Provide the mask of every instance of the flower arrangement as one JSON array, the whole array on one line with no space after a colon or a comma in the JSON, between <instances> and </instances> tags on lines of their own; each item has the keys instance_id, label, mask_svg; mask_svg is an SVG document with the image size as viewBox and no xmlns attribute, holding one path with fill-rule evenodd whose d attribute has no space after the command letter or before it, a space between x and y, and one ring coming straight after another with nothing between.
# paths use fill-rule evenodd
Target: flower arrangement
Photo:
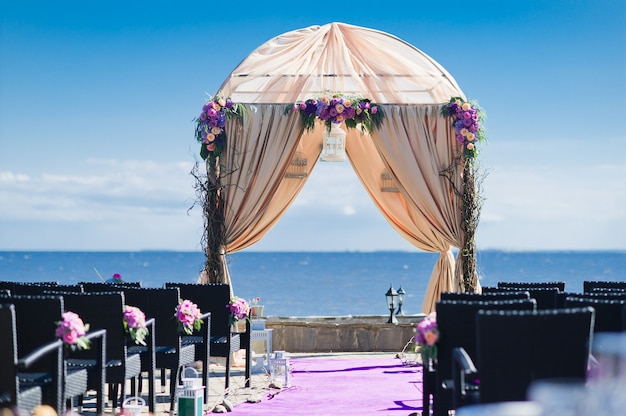
<instances>
[{"instance_id":1,"label":"flower arrangement","mask_svg":"<svg viewBox=\"0 0 626 416\"><path fill-rule=\"evenodd\" d=\"M64 313L63 312L61 321L57 322L57 328L55 332L55 336L60 339L73 350L85 350L90 349L90 341L85 337L86 333L89 329L89 324L85 324L77 313L69 311Z\"/></svg>"},{"instance_id":2,"label":"flower arrangement","mask_svg":"<svg viewBox=\"0 0 626 416\"><path fill-rule=\"evenodd\" d=\"M362 131L366 130L370 133L381 125L384 118L384 114L382 110L378 105L371 102L371 100L359 97L350 97L339 94L330 96L326 95L301 102L296 103L288 107L285 111L285 115L290 111L295 111L301 114L302 123L304 128L309 131L314 128L316 118L322 120L330 131L333 123L338 124L344 122L347 128L355 128L360 122Z\"/></svg>"},{"instance_id":3,"label":"flower arrangement","mask_svg":"<svg viewBox=\"0 0 626 416\"><path fill-rule=\"evenodd\" d=\"M241 319L248 318L250 311L250 307L248 303L245 299L237 297L232 297L229 303L226 307L229 308L230 314L230 323L232 324Z\"/></svg>"},{"instance_id":4,"label":"flower arrangement","mask_svg":"<svg viewBox=\"0 0 626 416\"><path fill-rule=\"evenodd\" d=\"M421 322L419 322L416 327L416 334L414 338L417 345L416 349L421 355L424 365L431 360L436 363L437 361L437 343L439 336L436 319L436 313L434 312L425 317Z\"/></svg>"},{"instance_id":5,"label":"flower arrangement","mask_svg":"<svg viewBox=\"0 0 626 416\"><path fill-rule=\"evenodd\" d=\"M112 275L112 278L108 279L107 279L106 283L113 284L124 283L124 282L121 275L122 274L116 273Z\"/></svg>"},{"instance_id":6,"label":"flower arrangement","mask_svg":"<svg viewBox=\"0 0 626 416\"><path fill-rule=\"evenodd\" d=\"M181 299L178 304L174 315L178 322L178 328L180 332L184 332L188 335L192 334L194 330L200 330L203 322L200 318L201 316L201 312L197 305L189 300L183 300Z\"/></svg>"},{"instance_id":7,"label":"flower arrangement","mask_svg":"<svg viewBox=\"0 0 626 416\"><path fill-rule=\"evenodd\" d=\"M255 297L257 298L253 298L249 301L250 307L250 318L254 319L258 319L262 317L264 307L261 305L259 305L260 299L260 297Z\"/></svg>"},{"instance_id":8,"label":"flower arrangement","mask_svg":"<svg viewBox=\"0 0 626 416\"><path fill-rule=\"evenodd\" d=\"M201 157L205 160L209 155L218 156L221 154L224 148L226 139L225 127L227 118L243 118L244 106L232 102L231 98L224 98L218 93L215 97L211 97L203 106L200 115L194 120L196 123L196 139L202 143L200 153Z\"/></svg>"},{"instance_id":9,"label":"flower arrangement","mask_svg":"<svg viewBox=\"0 0 626 416\"><path fill-rule=\"evenodd\" d=\"M137 307L126 305L123 314L123 321L124 329L135 343L141 345L146 345L145 338L148 334L148 330L146 326L145 314Z\"/></svg>"},{"instance_id":10,"label":"flower arrangement","mask_svg":"<svg viewBox=\"0 0 626 416\"><path fill-rule=\"evenodd\" d=\"M452 97L448 103L442 106L441 113L443 116L452 117L452 124L456 134L456 138L459 143L463 144L464 150L464 157L467 159L472 159L478 155L477 143L485 141L486 137L483 125L485 114L478 104L472 101L466 101L459 97Z\"/></svg>"}]
</instances>

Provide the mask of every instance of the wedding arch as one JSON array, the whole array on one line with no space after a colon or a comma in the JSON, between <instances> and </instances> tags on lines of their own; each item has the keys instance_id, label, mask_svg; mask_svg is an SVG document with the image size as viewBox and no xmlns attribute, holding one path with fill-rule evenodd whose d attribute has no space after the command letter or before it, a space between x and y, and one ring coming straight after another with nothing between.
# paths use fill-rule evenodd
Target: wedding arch
<instances>
[{"instance_id":1,"label":"wedding arch","mask_svg":"<svg viewBox=\"0 0 626 416\"><path fill-rule=\"evenodd\" d=\"M440 253L429 282L422 309L427 313L433 310L441 292L454 290L475 291L479 289L476 268L474 233L480 212L472 158L479 143L465 140L446 113L448 103L458 112L470 107L456 81L443 67L417 48L388 33L343 23L331 23L287 32L262 44L236 67L203 109L198 120L197 139L202 142L201 153L206 162L206 170L196 167L197 190L204 209L205 234L202 239L207 263L198 282L231 282L225 256L245 249L259 241L279 220L297 196L322 154L324 137L331 123L319 118L304 120L304 114L305 105L340 96L344 101L341 110L361 104L367 107L370 122L376 107L380 110L374 128L345 128L368 124L356 118L343 124L345 135L345 154L372 200L386 220L404 239L420 250ZM458 249L456 260L452 248Z\"/></svg>"}]
</instances>

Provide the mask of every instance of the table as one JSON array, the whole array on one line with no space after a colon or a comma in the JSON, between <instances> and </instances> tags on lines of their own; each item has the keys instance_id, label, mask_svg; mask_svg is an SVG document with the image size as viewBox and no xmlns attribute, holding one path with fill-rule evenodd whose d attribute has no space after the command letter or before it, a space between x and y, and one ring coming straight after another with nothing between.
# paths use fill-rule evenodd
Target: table
<instances>
[{"instance_id":1,"label":"table","mask_svg":"<svg viewBox=\"0 0 626 416\"><path fill-rule=\"evenodd\" d=\"M272 352L272 335L273 329L263 329L259 330L251 330L251 341L266 341L266 357L262 360L257 360L252 369L254 370L263 369L269 371L269 363Z\"/></svg>"}]
</instances>

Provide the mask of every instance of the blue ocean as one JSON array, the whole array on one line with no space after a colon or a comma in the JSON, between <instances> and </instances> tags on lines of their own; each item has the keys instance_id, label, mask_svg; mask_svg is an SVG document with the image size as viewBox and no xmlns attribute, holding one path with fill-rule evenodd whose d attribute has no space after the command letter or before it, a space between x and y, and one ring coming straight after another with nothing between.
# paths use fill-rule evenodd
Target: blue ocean
<instances>
[{"instance_id":1,"label":"blue ocean","mask_svg":"<svg viewBox=\"0 0 626 416\"><path fill-rule=\"evenodd\" d=\"M390 286L404 289L406 296L402 310L407 314L420 313L425 292L438 254L418 252L382 252L241 252L228 256L228 263L235 295L248 299L260 296L265 315L278 316L318 316L387 315L385 295ZM127 281L140 281L144 287L161 287L166 282L196 282L205 260L201 252L150 251L116 252L0 251L0 280L32 282L37 281L57 281L62 284L71 284L83 281L100 281L118 273ZM494 286L500 281L565 281L567 291L582 291L584 280L626 280L626 251L508 252L507 251L480 251L476 257L482 286Z\"/></svg>"}]
</instances>

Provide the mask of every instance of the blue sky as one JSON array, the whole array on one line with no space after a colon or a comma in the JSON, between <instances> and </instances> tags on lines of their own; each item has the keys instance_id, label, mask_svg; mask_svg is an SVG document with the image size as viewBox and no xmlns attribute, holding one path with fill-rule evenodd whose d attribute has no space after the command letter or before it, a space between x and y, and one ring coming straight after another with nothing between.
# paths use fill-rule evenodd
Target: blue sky
<instances>
[{"instance_id":1,"label":"blue sky","mask_svg":"<svg viewBox=\"0 0 626 416\"><path fill-rule=\"evenodd\" d=\"M249 6L228 2L186 1L0 1L0 250L198 250L203 225L199 209L189 210L195 198L190 171L197 156L193 120L208 95L214 94L231 71L255 48L284 32L338 21L388 32L424 51L450 71L467 96L478 101L486 111L488 142L478 159L488 174L483 183L485 201L477 237L478 249L537 250L626 249L626 163L623 156L626 140L623 99L626 95L626 4L623 0L479 1L463 3L396 1L388 7L354 6L325 8L314 2L258 2ZM276 227L250 250L415 250L394 233L370 201L347 163L318 165L299 198Z\"/></svg>"}]
</instances>

